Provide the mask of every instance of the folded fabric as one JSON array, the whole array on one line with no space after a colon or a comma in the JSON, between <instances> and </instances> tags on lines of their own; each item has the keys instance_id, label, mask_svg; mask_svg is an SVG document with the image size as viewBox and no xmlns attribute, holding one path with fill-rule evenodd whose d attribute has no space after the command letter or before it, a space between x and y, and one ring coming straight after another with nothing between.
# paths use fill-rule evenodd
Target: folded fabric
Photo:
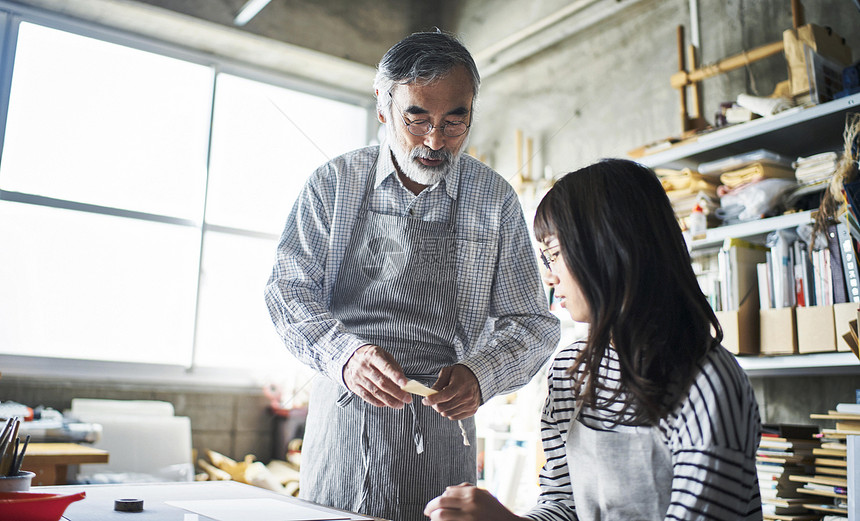
<instances>
[{"instance_id":1,"label":"folded fabric","mask_svg":"<svg viewBox=\"0 0 860 521\"><path fill-rule=\"evenodd\" d=\"M761 116L770 116L782 111L789 109L794 105L791 99L778 97L774 98L752 96L747 94L740 94L737 99L737 104Z\"/></svg>"},{"instance_id":2,"label":"folded fabric","mask_svg":"<svg viewBox=\"0 0 860 521\"><path fill-rule=\"evenodd\" d=\"M820 164L807 167L799 167L796 171L795 175L798 182L803 183L809 183L824 180L830 177L835 171L838 166L834 163L830 164Z\"/></svg>"},{"instance_id":3,"label":"folded fabric","mask_svg":"<svg viewBox=\"0 0 860 521\"><path fill-rule=\"evenodd\" d=\"M716 184L716 180L704 176L697 171L686 168L680 171L676 170L657 168L655 171L660 179L662 186L667 193L674 191L683 191L687 193L703 190L710 191Z\"/></svg>"},{"instance_id":4,"label":"folded fabric","mask_svg":"<svg viewBox=\"0 0 860 521\"><path fill-rule=\"evenodd\" d=\"M794 163L795 169L803 165L822 163L835 163L838 159L838 154L832 151L817 154L805 157L799 157Z\"/></svg>"},{"instance_id":5,"label":"folded fabric","mask_svg":"<svg viewBox=\"0 0 860 521\"><path fill-rule=\"evenodd\" d=\"M699 196L704 195L714 199L718 198L717 190L718 186L709 184L699 187L702 189L688 189L667 191L666 193L673 206L680 204L683 201L693 200Z\"/></svg>"},{"instance_id":6,"label":"folded fabric","mask_svg":"<svg viewBox=\"0 0 860 521\"><path fill-rule=\"evenodd\" d=\"M827 152L811 156L798 158L793 164L795 168L795 175L798 182L806 184L828 179L835 171L838 165L838 154L835 152Z\"/></svg>"},{"instance_id":7,"label":"folded fabric","mask_svg":"<svg viewBox=\"0 0 860 521\"><path fill-rule=\"evenodd\" d=\"M736 170L725 172L720 175L720 180L722 184L730 188L734 188L758 180L772 178L795 179L795 172L793 168L777 165L757 162Z\"/></svg>"}]
</instances>

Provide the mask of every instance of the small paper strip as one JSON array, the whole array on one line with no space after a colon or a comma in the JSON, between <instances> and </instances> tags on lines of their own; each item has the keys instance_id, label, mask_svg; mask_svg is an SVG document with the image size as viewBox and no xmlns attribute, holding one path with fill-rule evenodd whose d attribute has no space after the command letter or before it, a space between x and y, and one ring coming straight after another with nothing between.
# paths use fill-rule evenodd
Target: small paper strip
<instances>
[{"instance_id":1,"label":"small paper strip","mask_svg":"<svg viewBox=\"0 0 860 521\"><path fill-rule=\"evenodd\" d=\"M409 380L405 385L401 386L402 390L407 392L425 397L435 394L437 391L426 386L415 380Z\"/></svg>"}]
</instances>

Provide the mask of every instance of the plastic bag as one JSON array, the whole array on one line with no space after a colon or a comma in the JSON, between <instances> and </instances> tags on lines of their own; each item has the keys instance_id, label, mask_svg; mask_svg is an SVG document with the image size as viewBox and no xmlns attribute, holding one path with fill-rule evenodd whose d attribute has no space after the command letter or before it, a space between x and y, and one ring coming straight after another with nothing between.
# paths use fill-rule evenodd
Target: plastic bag
<instances>
[{"instance_id":1,"label":"plastic bag","mask_svg":"<svg viewBox=\"0 0 860 521\"><path fill-rule=\"evenodd\" d=\"M762 179L739 187L723 195L720 200L721 208L716 211L717 216L728 224L735 222L754 220L762 217L780 204L782 195L789 189L795 186L796 182L786 179Z\"/></svg>"}]
</instances>

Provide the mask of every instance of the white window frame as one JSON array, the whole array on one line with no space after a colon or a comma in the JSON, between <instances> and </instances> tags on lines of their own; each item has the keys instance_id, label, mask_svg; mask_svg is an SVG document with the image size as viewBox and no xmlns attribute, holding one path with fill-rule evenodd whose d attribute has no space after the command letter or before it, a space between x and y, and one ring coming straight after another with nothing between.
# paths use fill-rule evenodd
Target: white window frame
<instances>
[{"instance_id":1,"label":"white window frame","mask_svg":"<svg viewBox=\"0 0 860 521\"><path fill-rule=\"evenodd\" d=\"M347 89L341 90L283 73L271 71L201 52L35 8L0 1L0 152L3 148L18 30L20 22L28 22L104 41L211 67L214 73L212 104L213 110L218 74L224 73L366 108L368 112L366 133L369 144L376 138L378 126L371 84L367 86L368 95L364 98ZM11 376L84 379L93 381L123 383L147 383L201 386L234 387L259 387L261 383L255 376L240 370L191 366L104 361L0 354L0 373ZM201 233L200 247L202 256L203 236L209 230L250 237L278 238L272 234L221 226L164 216L0 190L0 200L38 205L196 227ZM199 305L200 270L198 266L197 284ZM196 335L191 357L197 348ZM210 112L210 151L211 155L211 110ZM209 162L207 155L207 183Z\"/></svg>"}]
</instances>

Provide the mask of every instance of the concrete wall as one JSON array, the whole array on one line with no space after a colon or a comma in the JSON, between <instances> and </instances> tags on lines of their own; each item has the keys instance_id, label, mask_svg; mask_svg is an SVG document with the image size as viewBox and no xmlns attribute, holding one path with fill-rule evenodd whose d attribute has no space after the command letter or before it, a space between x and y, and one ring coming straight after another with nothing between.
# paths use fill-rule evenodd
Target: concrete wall
<instances>
[{"instance_id":1,"label":"concrete wall","mask_svg":"<svg viewBox=\"0 0 860 521\"><path fill-rule=\"evenodd\" d=\"M852 375L751 377L763 422L776 423L792 423L815 424L823 428L833 429L835 425L832 420L815 420L808 418L811 413L824 413L835 408L835 403L855 401L855 390L860 389L860 377L856 373Z\"/></svg>"},{"instance_id":2,"label":"concrete wall","mask_svg":"<svg viewBox=\"0 0 860 521\"><path fill-rule=\"evenodd\" d=\"M484 79L470 143L502 174L511 178L516 170L514 138L516 128L535 140L535 170L540 173L547 164L558 175L605 157L623 157L631 149L681 133L679 93L669 85L670 76L678 70L676 26L685 25L690 36L689 0L624 0L597 4L625 6L618 13ZM782 31L792 26L789 0L698 0L701 32L701 62L706 64L782 38ZM454 29L475 54L506 37L512 30L540 20L569 2L510 0L470 0L463 3ZM720 102L734 100L741 93L769 95L777 83L788 78L784 56L776 55L742 69L703 81L703 113L711 122ZM838 0L806 1L806 21L830 27L843 36L860 58L860 11L850 2ZM560 22L561 26L577 24L577 15Z\"/></svg>"}]
</instances>

